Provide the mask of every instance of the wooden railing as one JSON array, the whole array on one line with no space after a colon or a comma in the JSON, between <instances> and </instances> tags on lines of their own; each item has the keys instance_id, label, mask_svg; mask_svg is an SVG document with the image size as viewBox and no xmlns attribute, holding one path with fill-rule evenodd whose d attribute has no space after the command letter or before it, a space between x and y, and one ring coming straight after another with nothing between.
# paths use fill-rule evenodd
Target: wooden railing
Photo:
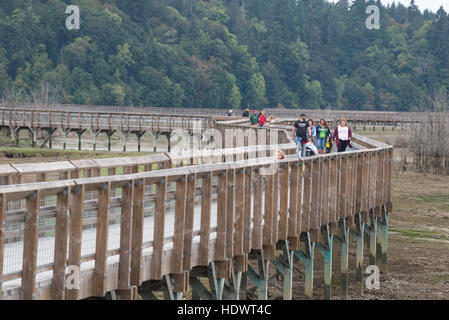
<instances>
[{"instance_id":1,"label":"wooden railing","mask_svg":"<svg viewBox=\"0 0 449 320\"><path fill-rule=\"evenodd\" d=\"M336 233L342 221L349 228L366 223L374 228L371 220L391 212L391 183L392 147L366 138L355 135L353 140L363 148L355 151L299 159L296 154L288 155L285 160L275 161L266 151L249 159L249 149L231 153L226 163L203 164L196 156L179 159L193 165L185 167L142 172L130 169L129 174L66 179L55 181L0 186L0 294L6 299L79 299L94 296L102 297L107 292L118 290L125 296L131 297L131 288L139 286L145 281L170 277L174 282L173 292L180 293L187 290L189 273L193 268L215 264L220 278L227 278L231 270L246 271L249 253L263 250L263 260L276 260L276 245L288 241L289 250L300 251L299 241L302 234L309 234L311 242L319 243L322 227ZM79 290L65 288L67 266L81 266L81 284ZM6 243L6 237L13 228L22 232L24 238ZM8 212L9 202L25 202L25 210ZM102 168L116 168L110 163L99 164L97 159L95 170ZM118 160L117 166L136 167L136 162L122 163ZM76 166L72 160L73 171L94 168ZM48 232L47 226L41 221L52 221L52 231ZM290 141L285 147L291 154L295 151ZM243 148L233 139L232 147ZM222 130L236 124L222 124ZM15 219L14 225L8 225L8 219ZM42 174L37 167L33 174ZM288 135L277 141L289 140ZM161 156L159 164L167 160Z\"/></svg>"},{"instance_id":2,"label":"wooden railing","mask_svg":"<svg viewBox=\"0 0 449 320\"><path fill-rule=\"evenodd\" d=\"M148 130L151 131L171 131L175 129L191 129L196 127L205 128L213 126L213 118L205 116L179 115L166 115L146 113L103 112L87 111L64 111L11 109L1 108L1 118L0 125L16 128L22 127L37 128L60 128L61 130L78 129L136 131L140 132Z\"/></svg>"},{"instance_id":3,"label":"wooden railing","mask_svg":"<svg viewBox=\"0 0 449 320\"><path fill-rule=\"evenodd\" d=\"M268 108L257 107L256 110L264 110L267 115L271 115L282 118L298 118L300 113L305 112L307 117L315 119L328 118L334 120L344 118L350 121L388 123L411 123L424 122L428 121L428 113L422 112L363 111L351 110L327 110L305 109L290 109ZM108 113L121 113L125 111L132 113L144 113L158 115L165 115L169 114L173 115L208 116L226 116L229 109L203 108L167 108L145 107L117 106L68 105L32 105L28 104L17 107L20 109L33 110L31 109L40 110L65 111L76 112L80 111ZM241 117L242 110L234 110L233 116Z\"/></svg>"}]
</instances>

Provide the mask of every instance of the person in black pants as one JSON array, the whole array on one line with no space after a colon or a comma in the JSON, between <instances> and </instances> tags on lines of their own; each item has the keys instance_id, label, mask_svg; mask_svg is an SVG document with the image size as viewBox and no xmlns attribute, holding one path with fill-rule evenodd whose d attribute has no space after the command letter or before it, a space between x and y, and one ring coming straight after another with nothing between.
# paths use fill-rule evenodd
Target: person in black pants
<instances>
[{"instance_id":1,"label":"person in black pants","mask_svg":"<svg viewBox=\"0 0 449 320\"><path fill-rule=\"evenodd\" d=\"M338 152L345 152L348 145L351 149L352 148L351 144L352 134L351 130L346 124L346 120L342 118L339 125L335 128L333 136L333 141L335 141L337 145Z\"/></svg>"}]
</instances>

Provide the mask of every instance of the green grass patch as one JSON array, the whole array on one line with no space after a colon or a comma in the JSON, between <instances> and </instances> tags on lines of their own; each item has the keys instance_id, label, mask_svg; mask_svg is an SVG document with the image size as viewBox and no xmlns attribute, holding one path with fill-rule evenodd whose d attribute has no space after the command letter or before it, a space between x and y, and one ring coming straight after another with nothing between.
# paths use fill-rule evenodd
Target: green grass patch
<instances>
[{"instance_id":1,"label":"green grass patch","mask_svg":"<svg viewBox=\"0 0 449 320\"><path fill-rule=\"evenodd\" d=\"M139 153L137 152L117 152L95 151L84 151L70 150L50 149L32 148L10 147L6 146L2 146L0 149L0 157L14 159L41 158L52 158L55 160L59 158L81 159L94 158L102 158L125 157L132 157L149 155L154 153L146 152Z\"/></svg>"},{"instance_id":2,"label":"green grass patch","mask_svg":"<svg viewBox=\"0 0 449 320\"><path fill-rule=\"evenodd\" d=\"M435 194L431 195L423 196L418 196L416 199L425 203L430 204L435 204L438 208L443 210L445 211L449 211L449 194Z\"/></svg>"},{"instance_id":3,"label":"green grass patch","mask_svg":"<svg viewBox=\"0 0 449 320\"><path fill-rule=\"evenodd\" d=\"M445 273L441 274L434 274L427 277L426 280L429 282L436 284L436 283L447 282L449 281L449 273Z\"/></svg>"},{"instance_id":4,"label":"green grass patch","mask_svg":"<svg viewBox=\"0 0 449 320\"><path fill-rule=\"evenodd\" d=\"M389 229L389 230L403 236L411 238L431 239L440 240L445 240L449 241L449 236L436 231L424 230L404 230L392 228Z\"/></svg>"}]
</instances>

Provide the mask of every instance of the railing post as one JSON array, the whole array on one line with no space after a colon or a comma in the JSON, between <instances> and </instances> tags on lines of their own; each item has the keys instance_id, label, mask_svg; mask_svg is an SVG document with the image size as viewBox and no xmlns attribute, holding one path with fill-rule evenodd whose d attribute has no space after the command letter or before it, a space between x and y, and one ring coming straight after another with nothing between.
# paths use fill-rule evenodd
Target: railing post
<instances>
[{"instance_id":1,"label":"railing post","mask_svg":"<svg viewBox=\"0 0 449 320\"><path fill-rule=\"evenodd\" d=\"M111 183L104 183L98 191L98 200L96 240L95 261L95 266L93 278L93 295L101 297L106 294L106 289L107 265L107 250L108 240L109 218L109 208L111 187Z\"/></svg>"},{"instance_id":2,"label":"railing post","mask_svg":"<svg viewBox=\"0 0 449 320\"><path fill-rule=\"evenodd\" d=\"M22 277L22 282L23 298L26 300L30 300L35 299L35 287L36 277L37 261L38 239L38 217L40 209L40 191L34 191L26 200L27 211L25 217L24 239L23 241L24 245L23 254Z\"/></svg>"},{"instance_id":3,"label":"railing post","mask_svg":"<svg viewBox=\"0 0 449 320\"><path fill-rule=\"evenodd\" d=\"M211 201L212 179L212 173L211 172L203 176L202 179L201 205L201 216L200 239L200 265L207 266L209 262L208 256L209 258L210 234L211 212Z\"/></svg>"},{"instance_id":4,"label":"railing post","mask_svg":"<svg viewBox=\"0 0 449 320\"><path fill-rule=\"evenodd\" d=\"M3 273L4 253L5 228L6 210L7 199L5 194L0 194L0 300L3 296Z\"/></svg>"},{"instance_id":5,"label":"railing post","mask_svg":"<svg viewBox=\"0 0 449 320\"><path fill-rule=\"evenodd\" d=\"M162 275L161 267L163 262L162 260L165 222L165 213L166 207L165 203L167 188L167 178L163 177L156 185L156 197L154 219L154 231L153 250L152 265L151 269L150 279L156 280L160 280Z\"/></svg>"},{"instance_id":6,"label":"railing post","mask_svg":"<svg viewBox=\"0 0 449 320\"><path fill-rule=\"evenodd\" d=\"M132 227L131 252L131 270L130 281L131 285L136 286L140 286L141 282L141 276L143 267L142 260L143 231L144 221L144 203L143 205L144 198L145 184L145 180L134 180L133 208Z\"/></svg>"},{"instance_id":7,"label":"railing post","mask_svg":"<svg viewBox=\"0 0 449 320\"><path fill-rule=\"evenodd\" d=\"M68 242L69 208L69 190L67 187L57 194L57 210L56 214L55 237L54 262L53 267L53 278L51 292L52 292L51 296L53 300L64 300L64 295L65 283Z\"/></svg>"},{"instance_id":8,"label":"railing post","mask_svg":"<svg viewBox=\"0 0 449 320\"><path fill-rule=\"evenodd\" d=\"M132 297L132 292L130 282L130 270L131 246L132 224L134 189L134 181L129 181L126 185L122 187L122 200L120 226L120 253L118 283L118 287L121 300L130 300Z\"/></svg>"}]
</instances>

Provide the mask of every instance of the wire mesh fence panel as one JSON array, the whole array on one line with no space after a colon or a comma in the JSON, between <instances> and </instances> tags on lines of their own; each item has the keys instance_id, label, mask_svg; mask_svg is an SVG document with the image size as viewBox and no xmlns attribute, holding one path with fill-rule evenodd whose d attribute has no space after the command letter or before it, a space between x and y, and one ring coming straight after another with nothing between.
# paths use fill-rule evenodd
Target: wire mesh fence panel
<instances>
[{"instance_id":1,"label":"wire mesh fence panel","mask_svg":"<svg viewBox=\"0 0 449 320\"><path fill-rule=\"evenodd\" d=\"M166 205L165 215L164 237L165 238L173 237L174 233L175 210L175 204L176 200L171 197L167 197L165 200L165 207Z\"/></svg>"},{"instance_id":2,"label":"wire mesh fence panel","mask_svg":"<svg viewBox=\"0 0 449 320\"><path fill-rule=\"evenodd\" d=\"M98 202L98 191L90 191L85 193L85 201L84 208L82 212L82 234L81 257L83 258L91 256L95 254L96 244L96 228L97 224Z\"/></svg>"},{"instance_id":3,"label":"wire mesh fence panel","mask_svg":"<svg viewBox=\"0 0 449 320\"><path fill-rule=\"evenodd\" d=\"M7 212L24 210L26 207L26 201L24 200L15 200L13 201L8 201L7 204L6 208Z\"/></svg>"},{"instance_id":4,"label":"wire mesh fence panel","mask_svg":"<svg viewBox=\"0 0 449 320\"><path fill-rule=\"evenodd\" d=\"M53 262L54 254L54 246L55 242L54 238L56 229L56 196L49 196L41 198L41 211L38 217L38 240L37 263L37 267L50 264Z\"/></svg>"},{"instance_id":5,"label":"wire mesh fence panel","mask_svg":"<svg viewBox=\"0 0 449 320\"><path fill-rule=\"evenodd\" d=\"M110 200L109 211L109 221L108 238L108 242L107 251L116 250L120 248L120 226L121 222L122 202L121 196L122 194L122 188L118 188L111 190L111 195L114 194L117 196L112 200Z\"/></svg>"},{"instance_id":6,"label":"wire mesh fence panel","mask_svg":"<svg viewBox=\"0 0 449 320\"><path fill-rule=\"evenodd\" d=\"M16 211L8 212L5 220L5 224L4 228L5 232L4 241L4 251L3 274L6 275L20 271L22 267L23 257L23 242L24 238L25 216L24 211ZM21 203L21 201L7 201L7 207L17 207L17 203Z\"/></svg>"},{"instance_id":7,"label":"wire mesh fence panel","mask_svg":"<svg viewBox=\"0 0 449 320\"><path fill-rule=\"evenodd\" d=\"M147 244L153 240L153 227L154 229L153 221L155 206L155 202L154 198L156 190L156 186L154 184L145 186L145 191L143 204L144 208L144 214L143 237L143 243Z\"/></svg>"}]
</instances>

